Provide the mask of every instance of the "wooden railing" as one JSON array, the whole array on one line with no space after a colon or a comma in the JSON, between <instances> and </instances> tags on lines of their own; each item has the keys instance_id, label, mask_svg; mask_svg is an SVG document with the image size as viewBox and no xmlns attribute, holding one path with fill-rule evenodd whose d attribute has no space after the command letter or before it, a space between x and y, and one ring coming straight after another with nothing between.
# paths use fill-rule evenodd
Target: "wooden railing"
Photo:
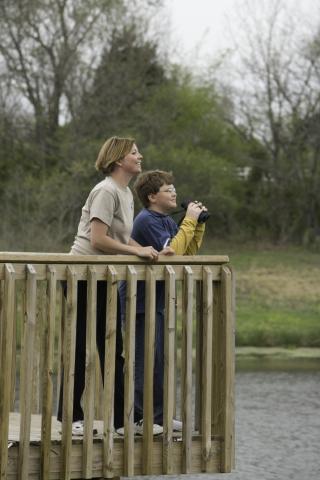
<instances>
[{"instance_id":1,"label":"wooden railing","mask_svg":"<svg viewBox=\"0 0 320 480\"><path fill-rule=\"evenodd\" d=\"M0 253L0 479L30 478L57 479L102 477L111 478L119 475L218 472L230 472L234 462L234 286L233 275L226 256L165 257L152 264L132 256L75 256L62 254ZM80 442L71 437L77 303L77 281L86 279L88 287L86 346L86 385L84 397L85 432ZM165 298L164 433L158 437L153 437L153 379L155 316L155 287L158 280L165 280ZM142 439L134 436L134 369L136 296L138 280L146 280L145 371L144 378L144 431ZM117 436L113 428L113 410L117 294L118 282L127 280L126 309L126 328L124 349L125 373L124 438ZM107 297L105 374L103 390L96 358L95 321L97 281L107 281ZM62 359L64 372L64 391L62 433L57 432L55 414L61 374ZM182 436L172 433L172 419L179 415L183 423ZM67 298L62 294L61 281L67 281ZM99 435L93 438L93 424L99 425ZM40 426L36 435L33 430L38 418Z\"/></svg>"}]
</instances>

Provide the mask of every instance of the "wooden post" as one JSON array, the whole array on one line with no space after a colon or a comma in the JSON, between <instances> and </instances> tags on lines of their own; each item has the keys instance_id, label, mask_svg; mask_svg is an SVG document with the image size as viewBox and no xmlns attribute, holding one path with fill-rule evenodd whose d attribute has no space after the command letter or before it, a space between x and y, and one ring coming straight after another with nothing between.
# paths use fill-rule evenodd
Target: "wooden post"
<instances>
[{"instance_id":1,"label":"wooden post","mask_svg":"<svg viewBox=\"0 0 320 480\"><path fill-rule=\"evenodd\" d=\"M103 476L106 478L114 478L113 467L113 461L114 409L114 393L115 371L116 338L117 306L117 272L113 265L109 265L107 271L107 277L108 281L107 286L106 328L105 356L104 381L104 404L103 408L104 414L104 432L103 455Z\"/></svg>"},{"instance_id":2,"label":"wooden post","mask_svg":"<svg viewBox=\"0 0 320 480\"><path fill-rule=\"evenodd\" d=\"M11 399L10 403L11 405L10 407L12 411L14 411L15 403L16 381L17 367L17 319L17 305L18 301L17 296L17 288L15 288L15 292L13 320L13 327L12 350L12 355L11 378L11 391L10 395ZM1 322L1 317L0 320ZM21 355L20 358L21 360Z\"/></svg>"},{"instance_id":3,"label":"wooden post","mask_svg":"<svg viewBox=\"0 0 320 480\"><path fill-rule=\"evenodd\" d=\"M34 347L36 320L36 271L32 265L27 265L26 270L27 283L26 290L26 305L23 348L21 356L22 374L20 382L20 410L21 414L20 423L19 462L19 479L23 480L28 478L28 467L29 461L30 439L31 413L32 409L32 387Z\"/></svg>"},{"instance_id":4,"label":"wooden post","mask_svg":"<svg viewBox=\"0 0 320 480\"><path fill-rule=\"evenodd\" d=\"M43 392L42 413L41 436L41 463L40 467L41 471L40 475L43 480L49 478L50 466L51 434L52 411L53 405L53 380L52 382L53 368L54 340L56 304L56 294L57 276L56 269L52 266L48 265L47 268L47 277L48 281L47 288L47 318L44 331L45 341L45 349L43 379Z\"/></svg>"},{"instance_id":5,"label":"wooden post","mask_svg":"<svg viewBox=\"0 0 320 480\"><path fill-rule=\"evenodd\" d=\"M60 306L60 318L58 318L57 329L58 340L57 345L57 352L56 356L57 360L57 380L56 401L57 405L59 404L60 392L62 379L63 363L63 353L64 333L66 318L66 310L67 310L65 293L62 284L60 284L59 292Z\"/></svg>"},{"instance_id":6,"label":"wooden post","mask_svg":"<svg viewBox=\"0 0 320 480\"><path fill-rule=\"evenodd\" d=\"M192 448L192 345L193 311L193 273L190 266L184 266L184 273L183 305L182 328L182 390L183 407L182 411L183 431L182 439L183 443L182 456L182 473L190 473L192 460L191 458Z\"/></svg>"},{"instance_id":7,"label":"wooden post","mask_svg":"<svg viewBox=\"0 0 320 480\"><path fill-rule=\"evenodd\" d=\"M173 474L172 438L172 423L174 411L175 396L174 377L175 345L175 302L176 298L175 279L175 272L172 266L167 265L165 269L165 313L164 352L164 402L163 425L164 430L163 435L163 470L164 474Z\"/></svg>"},{"instance_id":8,"label":"wooden post","mask_svg":"<svg viewBox=\"0 0 320 480\"><path fill-rule=\"evenodd\" d=\"M32 414L40 414L40 404L42 392L41 391L41 385L39 380L41 377L41 357L43 357L43 348L41 344L43 327L45 322L45 312L46 308L45 301L46 301L44 281L38 281L37 286L37 290L35 302L36 306L35 335L34 333L33 361L32 388L32 392L31 396L32 400Z\"/></svg>"},{"instance_id":9,"label":"wooden post","mask_svg":"<svg viewBox=\"0 0 320 480\"><path fill-rule=\"evenodd\" d=\"M232 292L231 304L232 318L232 335L231 342L233 351L232 360L233 377L231 378L233 395L234 400L232 404L232 411L233 421L232 419L233 426L233 430L232 453L232 469L235 469L236 465L235 464L235 408L235 365L236 361L235 359L236 355L235 350L236 321L236 277L235 272L232 266L227 265L231 272Z\"/></svg>"},{"instance_id":10,"label":"wooden post","mask_svg":"<svg viewBox=\"0 0 320 480\"><path fill-rule=\"evenodd\" d=\"M155 276L155 272L152 266L146 266L146 297L145 320L144 370L144 387L143 410L143 423L144 427L143 432L143 474L152 474L153 437L153 384L154 366L155 322L156 294L155 289L156 285Z\"/></svg>"},{"instance_id":11,"label":"wooden post","mask_svg":"<svg viewBox=\"0 0 320 480\"><path fill-rule=\"evenodd\" d=\"M95 383L96 348L96 322L97 300L97 276L95 266L89 266L87 273L87 310L86 333L86 351L85 374L84 407L84 426L83 449L83 471L82 469L83 478L92 478L93 442L94 401Z\"/></svg>"},{"instance_id":12,"label":"wooden post","mask_svg":"<svg viewBox=\"0 0 320 480\"><path fill-rule=\"evenodd\" d=\"M0 280L0 349L3 349L2 348L3 337L2 333L3 325L3 319L4 299L4 281ZM1 370L2 350L1 350L0 351L0 372ZM3 267L3 265L1 265L1 270Z\"/></svg>"},{"instance_id":13,"label":"wooden post","mask_svg":"<svg viewBox=\"0 0 320 480\"><path fill-rule=\"evenodd\" d=\"M204 314L203 323L203 354L202 387L202 426L201 430L202 436L202 468L204 472L208 471L208 465L211 455L211 408L212 376L212 270L208 267L203 267L203 310Z\"/></svg>"},{"instance_id":14,"label":"wooden post","mask_svg":"<svg viewBox=\"0 0 320 480\"><path fill-rule=\"evenodd\" d=\"M125 356L124 399L124 426L125 430L124 445L124 476L134 476L134 379L135 371L134 367L135 363L135 341L136 319L136 305L137 283L137 273L134 267L128 265L127 270L126 305L125 345Z\"/></svg>"},{"instance_id":15,"label":"wooden post","mask_svg":"<svg viewBox=\"0 0 320 480\"><path fill-rule=\"evenodd\" d=\"M233 294L232 277L230 269L224 265L221 270L222 301L223 323L222 341L224 364L224 374L222 379L223 391L223 440L223 444L221 470L223 472L231 472L233 463L234 423L234 335L233 308L233 303L232 298Z\"/></svg>"},{"instance_id":16,"label":"wooden post","mask_svg":"<svg viewBox=\"0 0 320 480\"><path fill-rule=\"evenodd\" d=\"M15 285L15 271L11 264L4 265L4 290L3 299L1 335L0 354L1 352L0 387L1 392L0 399L0 476L1 480L6 480L7 476L8 456L8 441L10 402L10 391L12 360L12 352L14 313Z\"/></svg>"},{"instance_id":17,"label":"wooden post","mask_svg":"<svg viewBox=\"0 0 320 480\"><path fill-rule=\"evenodd\" d=\"M222 392L223 370L224 361L223 363L221 339L223 324L223 318L221 292L221 281L213 283L213 336L212 340L213 362L213 372L212 395L212 417L211 421L212 425L212 434L222 436L223 428L223 396Z\"/></svg>"},{"instance_id":18,"label":"wooden post","mask_svg":"<svg viewBox=\"0 0 320 480\"><path fill-rule=\"evenodd\" d=\"M71 460L72 438L73 404L74 377L75 357L75 350L77 311L77 277L75 267L67 266L67 314L65 326L63 348L64 369L63 382L63 402L62 425L62 447L61 451L62 457L60 478L64 480L69 480L71 475Z\"/></svg>"},{"instance_id":19,"label":"wooden post","mask_svg":"<svg viewBox=\"0 0 320 480\"><path fill-rule=\"evenodd\" d=\"M201 387L202 383L202 360L203 328L203 286L202 281L197 281L196 284L196 337L195 378L195 431L199 431L201 434L201 425L202 389Z\"/></svg>"}]
</instances>

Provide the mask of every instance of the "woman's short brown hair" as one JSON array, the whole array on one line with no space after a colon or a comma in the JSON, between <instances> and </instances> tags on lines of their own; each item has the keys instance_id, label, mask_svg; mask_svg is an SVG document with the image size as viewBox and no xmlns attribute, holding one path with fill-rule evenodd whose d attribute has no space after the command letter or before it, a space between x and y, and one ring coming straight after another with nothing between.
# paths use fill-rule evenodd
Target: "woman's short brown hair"
<instances>
[{"instance_id":1,"label":"woman's short brown hair","mask_svg":"<svg viewBox=\"0 0 320 480\"><path fill-rule=\"evenodd\" d=\"M139 175L134 185L134 189L144 207L148 207L150 204L149 199L149 195L158 193L162 185L172 185L174 180L172 172L168 172L159 170L152 170L150 171L146 171Z\"/></svg>"},{"instance_id":2,"label":"woman's short brown hair","mask_svg":"<svg viewBox=\"0 0 320 480\"><path fill-rule=\"evenodd\" d=\"M101 171L105 174L108 175L114 170L115 166L115 162L120 160L126 156L131 150L135 142L134 138L123 138L114 136L110 138L105 142L101 148L96 161L95 166L97 170Z\"/></svg>"}]
</instances>

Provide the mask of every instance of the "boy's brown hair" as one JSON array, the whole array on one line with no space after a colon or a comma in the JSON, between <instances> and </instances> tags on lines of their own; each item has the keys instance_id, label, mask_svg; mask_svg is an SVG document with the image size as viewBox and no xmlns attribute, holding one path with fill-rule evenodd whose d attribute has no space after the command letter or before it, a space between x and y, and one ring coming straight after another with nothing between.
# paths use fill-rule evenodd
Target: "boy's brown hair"
<instances>
[{"instance_id":1,"label":"boy's brown hair","mask_svg":"<svg viewBox=\"0 0 320 480\"><path fill-rule=\"evenodd\" d=\"M134 189L144 207L148 208L150 204L148 196L151 194L155 194L159 192L161 186L166 185L172 185L174 180L172 172L168 172L159 170L151 170L141 173L134 184Z\"/></svg>"}]
</instances>

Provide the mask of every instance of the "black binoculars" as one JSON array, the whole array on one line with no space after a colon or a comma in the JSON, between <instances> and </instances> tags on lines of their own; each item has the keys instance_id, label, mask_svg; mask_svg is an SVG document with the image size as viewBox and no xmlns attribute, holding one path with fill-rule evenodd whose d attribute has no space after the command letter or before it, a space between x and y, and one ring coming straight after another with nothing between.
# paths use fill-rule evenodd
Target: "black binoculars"
<instances>
[{"instance_id":1,"label":"black binoculars","mask_svg":"<svg viewBox=\"0 0 320 480\"><path fill-rule=\"evenodd\" d=\"M209 219L210 215L211 214L207 211L202 211L199 216L198 219L198 223L204 223ZM190 203L193 201L189 199L186 199L181 202L181 207L185 210L187 210L189 203Z\"/></svg>"}]
</instances>

